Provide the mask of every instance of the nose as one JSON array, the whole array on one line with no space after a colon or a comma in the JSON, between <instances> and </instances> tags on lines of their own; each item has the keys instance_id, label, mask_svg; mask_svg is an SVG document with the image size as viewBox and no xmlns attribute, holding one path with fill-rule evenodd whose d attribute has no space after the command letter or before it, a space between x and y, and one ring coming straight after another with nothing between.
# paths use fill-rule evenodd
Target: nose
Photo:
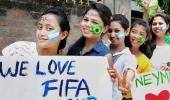
<instances>
[{"instance_id":1,"label":"nose","mask_svg":"<svg viewBox=\"0 0 170 100\"><path fill-rule=\"evenodd\" d=\"M137 38L138 39L140 35L138 34L140 33L136 34L135 33L135 38Z\"/></svg>"},{"instance_id":2,"label":"nose","mask_svg":"<svg viewBox=\"0 0 170 100\"><path fill-rule=\"evenodd\" d=\"M157 29L159 27L161 26L158 24L156 24Z\"/></svg>"},{"instance_id":3,"label":"nose","mask_svg":"<svg viewBox=\"0 0 170 100\"><path fill-rule=\"evenodd\" d=\"M110 34L109 32L110 36L111 37L113 38L116 37L115 31L114 33L113 30Z\"/></svg>"},{"instance_id":4,"label":"nose","mask_svg":"<svg viewBox=\"0 0 170 100\"><path fill-rule=\"evenodd\" d=\"M85 25L90 27L92 23L90 22L92 21L87 21L85 24Z\"/></svg>"},{"instance_id":5,"label":"nose","mask_svg":"<svg viewBox=\"0 0 170 100\"><path fill-rule=\"evenodd\" d=\"M46 36L47 34L47 32L43 29L41 30L39 30L39 35L42 36Z\"/></svg>"}]
</instances>

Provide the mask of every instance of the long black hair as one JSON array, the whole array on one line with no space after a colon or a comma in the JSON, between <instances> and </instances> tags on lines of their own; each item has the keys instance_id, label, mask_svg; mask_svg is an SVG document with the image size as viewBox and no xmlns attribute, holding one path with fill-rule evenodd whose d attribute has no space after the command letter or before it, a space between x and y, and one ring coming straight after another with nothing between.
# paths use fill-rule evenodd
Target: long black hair
<instances>
[{"instance_id":1,"label":"long black hair","mask_svg":"<svg viewBox=\"0 0 170 100\"><path fill-rule=\"evenodd\" d=\"M84 16L89 10L93 9L96 10L99 14L99 15L104 23L104 26L110 25L110 21L112 14L109 8L103 4L99 3L91 2L90 7L86 10ZM76 43L72 45L72 46L68 51L67 55L80 55L80 51L82 51L82 50L85 45L86 38L82 36L83 37L81 37L75 42Z\"/></svg>"},{"instance_id":2,"label":"long black hair","mask_svg":"<svg viewBox=\"0 0 170 100\"><path fill-rule=\"evenodd\" d=\"M170 21L167 15L163 13L158 13L150 19L149 23L152 37L151 45L150 46L152 51L154 51L154 50L156 47L156 35L153 33L152 28L152 24L155 17L159 17L163 18L167 25L170 25ZM166 34L168 32L170 32L170 26L167 31L166 30Z\"/></svg>"},{"instance_id":3,"label":"long black hair","mask_svg":"<svg viewBox=\"0 0 170 100\"><path fill-rule=\"evenodd\" d=\"M45 11L43 13L40 17L47 14L51 13L57 16L58 18L59 16L60 21L58 21L61 28L61 32L67 31L69 34L70 28L70 27L68 19L66 14L64 10L65 9L63 9L60 7L51 7L49 8ZM59 44L58 50L57 53L60 53L58 52L66 46L66 42L68 35L62 40L61 41ZM56 20L58 20L57 17Z\"/></svg>"},{"instance_id":4,"label":"long black hair","mask_svg":"<svg viewBox=\"0 0 170 100\"><path fill-rule=\"evenodd\" d=\"M137 25L143 26L146 30L146 34L147 33L145 44L144 42L139 48L139 52L140 51L145 54L148 58L151 58L153 53L152 47L151 46L152 36L150 30L149 24L143 20L141 19L138 20L133 23L132 24L130 28L129 34L133 28ZM126 36L125 39L125 44L126 46L131 48L130 37L131 36Z\"/></svg>"},{"instance_id":5,"label":"long black hair","mask_svg":"<svg viewBox=\"0 0 170 100\"><path fill-rule=\"evenodd\" d=\"M162 13L158 13L154 16L153 16L149 22L150 28L151 28L152 38L152 42L155 48L156 46L156 35L153 33L152 28L152 24L155 17L159 17L163 18L166 24L169 25L170 25L170 21L167 15ZM170 26L167 31L166 30L166 34L168 32L170 32Z\"/></svg>"}]
</instances>

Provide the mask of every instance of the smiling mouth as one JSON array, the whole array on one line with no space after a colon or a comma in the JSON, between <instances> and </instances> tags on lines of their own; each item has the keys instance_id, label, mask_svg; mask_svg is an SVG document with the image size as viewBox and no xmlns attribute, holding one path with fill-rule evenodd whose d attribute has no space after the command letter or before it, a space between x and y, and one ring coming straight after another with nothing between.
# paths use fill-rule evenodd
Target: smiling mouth
<instances>
[{"instance_id":1,"label":"smiling mouth","mask_svg":"<svg viewBox=\"0 0 170 100\"><path fill-rule=\"evenodd\" d=\"M136 39L132 39L132 40L134 43L138 43L140 41Z\"/></svg>"},{"instance_id":2,"label":"smiling mouth","mask_svg":"<svg viewBox=\"0 0 170 100\"><path fill-rule=\"evenodd\" d=\"M86 32L90 32L90 29L84 28L83 27L83 31Z\"/></svg>"},{"instance_id":3,"label":"smiling mouth","mask_svg":"<svg viewBox=\"0 0 170 100\"><path fill-rule=\"evenodd\" d=\"M48 41L48 39L45 39L42 38L38 39L38 41L43 42L44 41Z\"/></svg>"}]
</instances>

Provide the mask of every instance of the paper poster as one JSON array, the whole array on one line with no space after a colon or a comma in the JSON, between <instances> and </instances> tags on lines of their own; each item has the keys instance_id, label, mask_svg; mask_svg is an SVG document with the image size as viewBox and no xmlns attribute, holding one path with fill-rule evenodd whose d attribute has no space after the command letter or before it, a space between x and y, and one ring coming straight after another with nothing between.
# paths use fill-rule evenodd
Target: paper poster
<instances>
[{"instance_id":1,"label":"paper poster","mask_svg":"<svg viewBox=\"0 0 170 100\"><path fill-rule=\"evenodd\" d=\"M12 57L5 56L1 56L0 59L0 100L111 100L112 96L112 85L107 69L108 65L106 57L85 57L65 56L35 57L27 58L10 56Z\"/></svg>"},{"instance_id":2,"label":"paper poster","mask_svg":"<svg viewBox=\"0 0 170 100\"><path fill-rule=\"evenodd\" d=\"M134 81L132 87L132 92L133 100L170 100L170 71L156 71L148 73L145 74L141 74L137 75L137 76Z\"/></svg>"}]
</instances>

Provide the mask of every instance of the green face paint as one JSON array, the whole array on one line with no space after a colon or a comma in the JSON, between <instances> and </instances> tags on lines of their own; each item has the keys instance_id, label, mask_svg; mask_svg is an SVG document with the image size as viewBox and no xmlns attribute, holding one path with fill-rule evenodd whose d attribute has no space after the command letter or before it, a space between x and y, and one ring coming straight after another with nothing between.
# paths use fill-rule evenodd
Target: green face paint
<instances>
[{"instance_id":1,"label":"green face paint","mask_svg":"<svg viewBox=\"0 0 170 100\"><path fill-rule=\"evenodd\" d=\"M100 24L92 24L91 26L91 30L92 34L96 36L96 35L100 35L102 32L102 25Z\"/></svg>"},{"instance_id":2,"label":"green face paint","mask_svg":"<svg viewBox=\"0 0 170 100\"><path fill-rule=\"evenodd\" d=\"M146 40L144 35L140 35L139 37L139 41L142 45L145 41Z\"/></svg>"}]
</instances>

